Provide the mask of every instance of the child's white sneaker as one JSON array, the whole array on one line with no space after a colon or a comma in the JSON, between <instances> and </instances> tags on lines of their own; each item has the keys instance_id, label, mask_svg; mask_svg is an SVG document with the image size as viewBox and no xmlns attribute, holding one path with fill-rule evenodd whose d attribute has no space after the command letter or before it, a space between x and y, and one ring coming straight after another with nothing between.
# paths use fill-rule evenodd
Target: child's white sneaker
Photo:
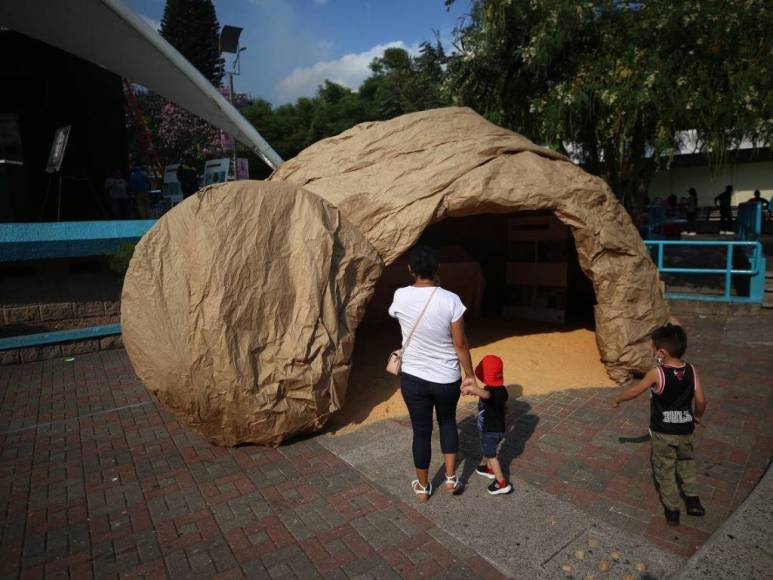
<instances>
[{"instance_id":1,"label":"child's white sneaker","mask_svg":"<svg viewBox=\"0 0 773 580\"><path fill-rule=\"evenodd\" d=\"M495 475L493 473L488 467L488 466L484 464L478 466L475 471L478 474L489 479L495 479Z\"/></svg>"},{"instance_id":2,"label":"child's white sneaker","mask_svg":"<svg viewBox=\"0 0 773 580\"><path fill-rule=\"evenodd\" d=\"M493 495L504 494L510 493L512 491L512 487L509 482L505 482L504 486L500 485L500 482L495 481L490 485L488 487L488 493Z\"/></svg>"}]
</instances>

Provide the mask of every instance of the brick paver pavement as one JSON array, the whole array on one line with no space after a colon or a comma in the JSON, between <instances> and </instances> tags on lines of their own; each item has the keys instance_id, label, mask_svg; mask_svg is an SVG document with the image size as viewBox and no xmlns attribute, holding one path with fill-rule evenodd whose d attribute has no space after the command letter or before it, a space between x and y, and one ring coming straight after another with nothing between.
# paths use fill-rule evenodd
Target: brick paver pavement
<instances>
[{"instance_id":1,"label":"brick paver pavement","mask_svg":"<svg viewBox=\"0 0 773 580\"><path fill-rule=\"evenodd\" d=\"M62 359L0 368L1 487L0 576L30 578L61 576L75 578L155 577L286 578L427 577L498 578L496 570L406 504L373 485L311 438L278 448L247 446L230 450L212 446L158 408L136 378L123 350L82 355L69 362Z\"/></svg>"},{"instance_id":2,"label":"brick paver pavement","mask_svg":"<svg viewBox=\"0 0 773 580\"><path fill-rule=\"evenodd\" d=\"M676 554L689 557L745 499L766 471L773 455L773 331L773 313L767 312L758 316L732 319L716 316L685 315L682 320L689 334L687 360L696 366L709 402L702 426L697 429L696 443L701 499L708 512L704 518L692 517L682 511L681 525L677 528L665 526L662 508L651 475L649 433L649 401L646 394L615 409L609 403L616 389L576 389L509 401L509 430L502 452L513 478L527 481L625 531L643 537ZM462 451L469 456L480 457L475 421L471 418L461 420ZM464 406L460 413L473 414L474 406Z\"/></svg>"},{"instance_id":3,"label":"brick paver pavement","mask_svg":"<svg viewBox=\"0 0 773 580\"><path fill-rule=\"evenodd\" d=\"M435 575L470 578L499 576L496 570L420 513L359 473L311 438L275 449L249 446L229 450L211 446L157 407L135 377L124 351L111 351L64 359L0 368L0 506L3 511L0 532L0 577L38 577L59 575L77 578L130 576L171 577L414 577ZM510 401L510 427L503 451L514 479L529 482L630 534L638 535L683 557L692 554L750 492L768 467L773 449L773 343L773 316L767 314L740 320L693 316L685 320L690 338L689 361L697 365L710 403L697 439L701 494L708 511L706 518L684 516L680 528L666 528L651 478L647 437L648 403L646 396L613 410L609 404L613 389L579 389ZM474 458L479 452L473 419L461 419L463 454ZM502 503L503 514L517 515L518 506ZM460 412L469 416L474 407L467 405Z\"/></svg>"}]
</instances>

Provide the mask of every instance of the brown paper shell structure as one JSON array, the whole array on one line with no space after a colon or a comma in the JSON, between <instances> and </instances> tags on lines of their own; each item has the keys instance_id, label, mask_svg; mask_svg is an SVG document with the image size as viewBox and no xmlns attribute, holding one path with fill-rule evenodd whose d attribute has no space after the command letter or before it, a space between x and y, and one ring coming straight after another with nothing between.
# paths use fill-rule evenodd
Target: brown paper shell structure
<instances>
[{"instance_id":1,"label":"brown paper shell structure","mask_svg":"<svg viewBox=\"0 0 773 580\"><path fill-rule=\"evenodd\" d=\"M272 176L271 181L291 181L335 204L348 219L363 232L388 266L412 246L427 226L447 218L486 213L506 213L548 209L572 229L581 267L593 284L597 302L595 317L599 351L612 379L623 380L633 372L648 369L652 363L649 334L670 317L657 271L630 217L604 181L585 172L562 155L535 144L521 136L492 124L468 108L446 108L410 114L385 122L361 124L337 136L320 141L281 166Z\"/></svg>"},{"instance_id":2,"label":"brown paper shell structure","mask_svg":"<svg viewBox=\"0 0 773 580\"><path fill-rule=\"evenodd\" d=\"M162 404L215 444L232 445L243 442L277 444L290 435L321 429L330 414L344 403L355 331L383 264L371 246L328 202L291 184L244 181L205 188L163 216L137 245L124 281L121 316L123 340L137 375Z\"/></svg>"},{"instance_id":3,"label":"brown paper shell structure","mask_svg":"<svg viewBox=\"0 0 773 580\"><path fill-rule=\"evenodd\" d=\"M277 443L293 434L320 429L331 412L343 406L355 331L381 270L409 249L429 225L449 217L541 210L551 211L572 230L581 268L593 283L598 349L612 379L621 380L651 365L649 334L670 316L656 269L626 211L601 179L591 176L564 157L490 123L467 108L447 108L406 115L386 122L361 124L333 138L319 141L279 168L268 182L242 182L206 188L162 217L138 245L125 279L122 309L124 341L137 374L162 403L214 443L230 445L241 442Z\"/></svg>"}]
</instances>

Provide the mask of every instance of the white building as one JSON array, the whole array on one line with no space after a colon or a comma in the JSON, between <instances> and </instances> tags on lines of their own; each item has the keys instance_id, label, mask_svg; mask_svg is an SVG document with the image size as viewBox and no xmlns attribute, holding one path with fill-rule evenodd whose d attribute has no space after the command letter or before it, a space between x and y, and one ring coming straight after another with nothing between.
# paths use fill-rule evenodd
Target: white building
<instances>
[{"instance_id":1,"label":"white building","mask_svg":"<svg viewBox=\"0 0 773 580\"><path fill-rule=\"evenodd\" d=\"M699 206L712 206L717 195L725 190L726 185L733 185L734 192L732 204L737 205L751 199L755 190L759 189L764 199L770 199L773 194L773 160L768 149L745 140L736 148L728 152L728 162L719 167L711 167L706 156L700 152L700 146L695 131L685 131L679 137L679 149L675 152L669 168L656 173L650 185L649 193L650 199L663 198L673 194L680 198L686 196L689 188L694 187L698 194Z\"/></svg>"}]
</instances>

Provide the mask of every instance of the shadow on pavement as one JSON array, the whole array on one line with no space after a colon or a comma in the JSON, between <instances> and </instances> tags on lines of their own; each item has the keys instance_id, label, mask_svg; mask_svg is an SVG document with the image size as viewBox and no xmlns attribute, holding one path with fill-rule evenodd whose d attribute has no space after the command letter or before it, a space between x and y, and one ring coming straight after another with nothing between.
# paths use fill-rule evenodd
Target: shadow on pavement
<instances>
[{"instance_id":1,"label":"shadow on pavement","mask_svg":"<svg viewBox=\"0 0 773 580\"><path fill-rule=\"evenodd\" d=\"M523 453L527 442L533 434L540 419L537 415L531 412L532 407L528 402L518 399L524 391L520 385L507 385L510 396L508 403L507 426L504 439L500 446L498 457L505 473L509 479L511 463ZM466 417L459 422L460 442L460 452L459 476L463 491L477 466L482 462L482 454L480 448L480 439L476 413ZM432 482L434 487L441 486L445 478L442 466L435 475Z\"/></svg>"}]
</instances>

